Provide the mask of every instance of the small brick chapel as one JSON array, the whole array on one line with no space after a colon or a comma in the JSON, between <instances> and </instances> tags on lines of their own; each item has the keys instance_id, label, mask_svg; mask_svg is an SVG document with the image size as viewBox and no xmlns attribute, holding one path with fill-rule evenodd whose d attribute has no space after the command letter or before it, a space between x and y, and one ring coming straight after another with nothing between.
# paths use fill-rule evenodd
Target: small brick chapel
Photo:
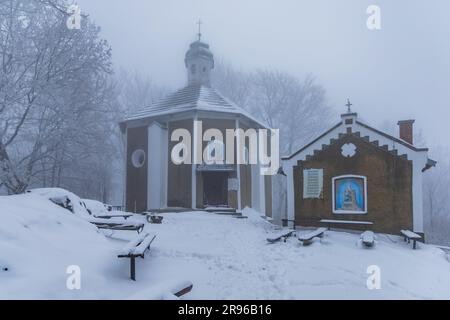
<instances>
[{"instance_id":1,"label":"small brick chapel","mask_svg":"<svg viewBox=\"0 0 450 320\"><path fill-rule=\"evenodd\" d=\"M283 220L303 226L318 226L322 219L354 221L368 221L373 222L371 229L377 232L398 234L402 228L423 234L423 217L422 180L423 172L434 166L436 162L428 158L428 149L416 147L413 142L413 120L399 121L399 137L395 137L365 124L358 118L358 114L351 111L349 102L347 112L341 115L340 121L330 129L291 155L283 158L283 170L287 177L287 216ZM345 229L362 229L360 224L347 224Z\"/></svg>"}]
</instances>

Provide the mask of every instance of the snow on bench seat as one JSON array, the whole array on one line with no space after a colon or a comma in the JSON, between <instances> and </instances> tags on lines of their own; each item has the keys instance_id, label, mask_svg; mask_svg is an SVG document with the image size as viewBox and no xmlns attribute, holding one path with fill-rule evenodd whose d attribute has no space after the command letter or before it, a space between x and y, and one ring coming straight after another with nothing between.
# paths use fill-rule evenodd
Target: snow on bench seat
<instances>
[{"instance_id":1,"label":"snow on bench seat","mask_svg":"<svg viewBox=\"0 0 450 320\"><path fill-rule=\"evenodd\" d=\"M156 235L151 233L143 233L128 243L126 247L119 253L118 258L130 258L130 278L134 281L136 280L135 273L135 261L136 257L144 258L145 251L150 249L150 245L156 237Z\"/></svg>"},{"instance_id":2,"label":"snow on bench seat","mask_svg":"<svg viewBox=\"0 0 450 320\"><path fill-rule=\"evenodd\" d=\"M87 221L93 224L98 228L100 229L119 230L124 230L137 231L139 234L143 229L145 225L143 224L145 223L133 223L125 222L121 220L118 220L114 218L108 219L97 218L93 217L88 217Z\"/></svg>"},{"instance_id":3,"label":"snow on bench seat","mask_svg":"<svg viewBox=\"0 0 450 320\"><path fill-rule=\"evenodd\" d=\"M127 299L132 300L175 300L188 293L193 289L193 285L192 281L184 280L171 280L171 281L158 284L150 287L138 292L127 298Z\"/></svg>"},{"instance_id":4,"label":"snow on bench seat","mask_svg":"<svg viewBox=\"0 0 450 320\"><path fill-rule=\"evenodd\" d=\"M366 231L362 233L360 237L363 244L367 247L372 247L375 241L375 234L371 231Z\"/></svg>"},{"instance_id":5,"label":"snow on bench seat","mask_svg":"<svg viewBox=\"0 0 450 320\"><path fill-rule=\"evenodd\" d=\"M156 234L148 233L143 233L128 243L127 246L122 249L120 253L121 256L132 256L130 255L139 256L143 256L145 251L149 248L150 245L156 237Z\"/></svg>"},{"instance_id":6,"label":"snow on bench seat","mask_svg":"<svg viewBox=\"0 0 450 320\"><path fill-rule=\"evenodd\" d=\"M311 232L304 234L302 234L298 236L298 240L300 241L305 245L311 244L313 239L316 237L322 237L324 233L327 229L323 227L321 227Z\"/></svg>"},{"instance_id":7,"label":"snow on bench seat","mask_svg":"<svg viewBox=\"0 0 450 320\"><path fill-rule=\"evenodd\" d=\"M409 244L410 240L413 240L413 249L416 249L416 241L421 239L422 237L419 235L409 230L401 230L401 234L403 235L405 241L408 241Z\"/></svg>"},{"instance_id":8,"label":"snow on bench seat","mask_svg":"<svg viewBox=\"0 0 450 320\"><path fill-rule=\"evenodd\" d=\"M406 237L411 239L415 239L417 240L422 238L421 236L409 230L401 230L401 233Z\"/></svg>"},{"instance_id":9,"label":"snow on bench seat","mask_svg":"<svg viewBox=\"0 0 450 320\"><path fill-rule=\"evenodd\" d=\"M95 218L105 219L118 218L124 218L126 220L128 218L133 216L133 214L127 214L111 213L113 214L97 215L96 214Z\"/></svg>"},{"instance_id":10,"label":"snow on bench seat","mask_svg":"<svg viewBox=\"0 0 450 320\"><path fill-rule=\"evenodd\" d=\"M373 225L373 222L367 221L346 220L335 220L323 219L319 221L322 223L328 223L345 224L351 224L368 225Z\"/></svg>"},{"instance_id":11,"label":"snow on bench seat","mask_svg":"<svg viewBox=\"0 0 450 320\"><path fill-rule=\"evenodd\" d=\"M284 230L280 232L267 239L268 242L270 243L274 243L278 241L283 239L284 242L286 242L286 239L296 233L295 232L294 230L290 230L288 231Z\"/></svg>"},{"instance_id":12,"label":"snow on bench seat","mask_svg":"<svg viewBox=\"0 0 450 320\"><path fill-rule=\"evenodd\" d=\"M359 225L365 225L370 226L368 225L373 225L373 222L367 221L349 220L339 220L327 219L323 219L318 222L328 225L327 226L328 230L330 230L332 224L340 224Z\"/></svg>"}]
</instances>

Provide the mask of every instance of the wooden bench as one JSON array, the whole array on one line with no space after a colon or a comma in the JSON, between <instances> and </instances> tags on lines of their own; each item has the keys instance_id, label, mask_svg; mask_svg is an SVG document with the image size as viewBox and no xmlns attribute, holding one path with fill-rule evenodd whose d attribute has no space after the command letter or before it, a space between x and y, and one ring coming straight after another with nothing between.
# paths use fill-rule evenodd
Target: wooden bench
<instances>
[{"instance_id":1,"label":"wooden bench","mask_svg":"<svg viewBox=\"0 0 450 320\"><path fill-rule=\"evenodd\" d=\"M285 243L286 241L286 239L296 233L294 232L296 231L292 230L287 232L285 231L284 231L276 235L271 238L267 238L267 241L270 243L274 243L278 241L283 240Z\"/></svg>"},{"instance_id":2,"label":"wooden bench","mask_svg":"<svg viewBox=\"0 0 450 320\"><path fill-rule=\"evenodd\" d=\"M363 245L370 248L371 246L372 248L375 242L375 236L373 232L371 231L366 231L361 234L360 238Z\"/></svg>"},{"instance_id":3,"label":"wooden bench","mask_svg":"<svg viewBox=\"0 0 450 320\"><path fill-rule=\"evenodd\" d=\"M156 288L152 286L147 286L142 290L135 293L131 296L126 299L130 300L173 300L179 298L184 295L192 291L193 287L193 283L190 281L183 281L175 280L162 285L160 285Z\"/></svg>"},{"instance_id":4,"label":"wooden bench","mask_svg":"<svg viewBox=\"0 0 450 320\"><path fill-rule=\"evenodd\" d=\"M423 238L419 235L409 230L401 230L401 233L404 238L404 241L410 243L411 240L413 240L413 249L416 249L416 241L421 239Z\"/></svg>"},{"instance_id":5,"label":"wooden bench","mask_svg":"<svg viewBox=\"0 0 450 320\"><path fill-rule=\"evenodd\" d=\"M319 221L319 222L326 225L328 230L332 229L331 228L331 225L335 224L339 224L344 225L344 224L351 225L362 225L369 226L373 225L373 222L367 221L346 220L335 220L327 219L323 219Z\"/></svg>"},{"instance_id":6,"label":"wooden bench","mask_svg":"<svg viewBox=\"0 0 450 320\"><path fill-rule=\"evenodd\" d=\"M101 221L101 219L94 219L89 221L89 222L93 224L99 229L118 230L133 231L137 231L138 234L142 231L144 227L144 223L122 223L105 221Z\"/></svg>"},{"instance_id":7,"label":"wooden bench","mask_svg":"<svg viewBox=\"0 0 450 320\"><path fill-rule=\"evenodd\" d=\"M327 229L322 227L308 233L299 235L298 238L298 239L304 246L309 245L312 243L314 238L317 237L322 238L324 234Z\"/></svg>"},{"instance_id":8,"label":"wooden bench","mask_svg":"<svg viewBox=\"0 0 450 320\"><path fill-rule=\"evenodd\" d=\"M116 214L112 213L114 214L102 215L98 215L94 217L97 218L104 219L119 218L124 218L125 220L134 215L132 214Z\"/></svg>"},{"instance_id":9,"label":"wooden bench","mask_svg":"<svg viewBox=\"0 0 450 320\"><path fill-rule=\"evenodd\" d=\"M135 281L135 258L140 257L144 259L146 251L150 249L150 246L156 237L156 234L147 233L143 233L133 240L129 242L127 246L123 248L117 258L130 258L130 278Z\"/></svg>"}]
</instances>

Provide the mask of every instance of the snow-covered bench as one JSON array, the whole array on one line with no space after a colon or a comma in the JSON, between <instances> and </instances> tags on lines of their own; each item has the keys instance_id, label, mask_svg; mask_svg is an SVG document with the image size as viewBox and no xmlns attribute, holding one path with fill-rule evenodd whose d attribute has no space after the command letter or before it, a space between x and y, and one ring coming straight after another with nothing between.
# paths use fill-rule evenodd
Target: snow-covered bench
<instances>
[{"instance_id":1,"label":"snow-covered bench","mask_svg":"<svg viewBox=\"0 0 450 320\"><path fill-rule=\"evenodd\" d=\"M368 247L372 247L374 245L375 241L375 236L373 232L371 231L366 231L362 233L360 237L362 242L364 246Z\"/></svg>"},{"instance_id":2,"label":"snow-covered bench","mask_svg":"<svg viewBox=\"0 0 450 320\"><path fill-rule=\"evenodd\" d=\"M151 233L142 233L136 238L128 243L126 247L125 246L119 254L117 258L130 258L130 278L135 281L135 258L138 257L145 258L145 252L150 249L150 246L156 237L156 235Z\"/></svg>"},{"instance_id":3,"label":"snow-covered bench","mask_svg":"<svg viewBox=\"0 0 450 320\"><path fill-rule=\"evenodd\" d=\"M97 215L94 217L102 219L121 218L124 218L126 220L128 218L133 216L133 214L127 214L111 213L113 214Z\"/></svg>"},{"instance_id":4,"label":"snow-covered bench","mask_svg":"<svg viewBox=\"0 0 450 320\"><path fill-rule=\"evenodd\" d=\"M412 239L413 241L413 249L416 249L416 241L421 239L423 238L419 235L409 230L401 230L401 233L404 238L404 241L408 241L409 244Z\"/></svg>"},{"instance_id":5,"label":"snow-covered bench","mask_svg":"<svg viewBox=\"0 0 450 320\"><path fill-rule=\"evenodd\" d=\"M319 222L326 225L329 231L331 229L331 225L341 225L345 224L350 225L362 225L369 226L373 225L373 222L367 221L347 220L337 220L327 219L323 219Z\"/></svg>"},{"instance_id":6,"label":"snow-covered bench","mask_svg":"<svg viewBox=\"0 0 450 320\"><path fill-rule=\"evenodd\" d=\"M327 229L322 227L315 230L304 234L300 234L298 237L298 239L304 246L308 245L312 243L314 238L317 237L322 238L324 234Z\"/></svg>"},{"instance_id":7,"label":"snow-covered bench","mask_svg":"<svg viewBox=\"0 0 450 320\"><path fill-rule=\"evenodd\" d=\"M292 230L290 231L283 231L275 235L270 238L267 238L267 241L270 243L274 243L278 241L283 240L285 243L286 241L286 239L296 233L294 232L296 231Z\"/></svg>"},{"instance_id":8,"label":"snow-covered bench","mask_svg":"<svg viewBox=\"0 0 450 320\"><path fill-rule=\"evenodd\" d=\"M144 227L144 223L129 223L115 222L111 222L107 219L92 218L88 220L88 221L93 224L99 229L118 230L133 231L137 231L138 234L142 231Z\"/></svg>"},{"instance_id":9,"label":"snow-covered bench","mask_svg":"<svg viewBox=\"0 0 450 320\"><path fill-rule=\"evenodd\" d=\"M188 293L193 289L193 284L191 281L183 280L184 281L176 280L171 280L168 282L164 282L154 285L147 287L141 291L138 292L127 298L127 299L132 300L175 300Z\"/></svg>"}]
</instances>

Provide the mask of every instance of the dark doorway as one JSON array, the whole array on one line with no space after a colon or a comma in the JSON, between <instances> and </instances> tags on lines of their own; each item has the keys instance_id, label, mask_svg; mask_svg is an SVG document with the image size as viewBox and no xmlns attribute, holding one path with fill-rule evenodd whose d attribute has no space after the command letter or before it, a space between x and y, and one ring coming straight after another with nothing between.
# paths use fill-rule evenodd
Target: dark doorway
<instances>
[{"instance_id":1,"label":"dark doorway","mask_svg":"<svg viewBox=\"0 0 450 320\"><path fill-rule=\"evenodd\" d=\"M205 206L211 206L228 205L228 174L221 172L203 172L203 182L204 198L204 202Z\"/></svg>"}]
</instances>

